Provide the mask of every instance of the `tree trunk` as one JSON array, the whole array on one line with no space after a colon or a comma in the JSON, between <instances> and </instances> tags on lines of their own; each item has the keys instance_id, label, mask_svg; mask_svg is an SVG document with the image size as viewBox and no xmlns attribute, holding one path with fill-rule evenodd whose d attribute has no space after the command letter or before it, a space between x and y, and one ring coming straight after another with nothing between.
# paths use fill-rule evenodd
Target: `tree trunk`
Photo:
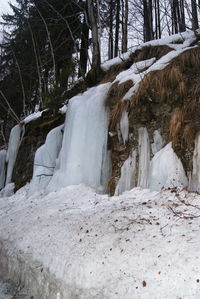
<instances>
[{"instance_id":1,"label":"tree trunk","mask_svg":"<svg viewBox=\"0 0 200 299\"><path fill-rule=\"evenodd\" d=\"M181 14L180 21L180 32L184 32L186 30L185 21L185 15L184 4L184 0L180 0L180 16Z\"/></svg>"},{"instance_id":2,"label":"tree trunk","mask_svg":"<svg viewBox=\"0 0 200 299\"><path fill-rule=\"evenodd\" d=\"M118 49L119 51L119 34L120 18L120 0L116 0L116 6L117 4L116 11L116 22L115 37L115 46L114 57L117 57L119 52Z\"/></svg>"},{"instance_id":3,"label":"tree trunk","mask_svg":"<svg viewBox=\"0 0 200 299\"><path fill-rule=\"evenodd\" d=\"M197 30L195 29L199 28L198 23L197 6L196 0L191 0L192 14L192 22L193 30Z\"/></svg>"},{"instance_id":4,"label":"tree trunk","mask_svg":"<svg viewBox=\"0 0 200 299\"><path fill-rule=\"evenodd\" d=\"M87 71L88 52L89 38L89 28L86 22L86 17L84 17L84 21L82 25L82 32L81 41L80 58L79 72L78 76L81 77L81 76L84 77Z\"/></svg>"},{"instance_id":5,"label":"tree trunk","mask_svg":"<svg viewBox=\"0 0 200 299\"><path fill-rule=\"evenodd\" d=\"M111 59L113 58L114 47L113 32L113 18L114 4L113 0L110 0L109 15L109 41L108 54L108 58Z\"/></svg>"},{"instance_id":6,"label":"tree trunk","mask_svg":"<svg viewBox=\"0 0 200 299\"><path fill-rule=\"evenodd\" d=\"M86 0L88 1L88 14L91 28L92 34L92 46L93 50L92 57L92 68L94 72L97 76L100 71L100 65L101 61L100 56L100 48L99 43L98 28L96 20L95 12L94 7L94 1L90 0Z\"/></svg>"},{"instance_id":7,"label":"tree trunk","mask_svg":"<svg viewBox=\"0 0 200 299\"><path fill-rule=\"evenodd\" d=\"M154 38L153 35L153 25L152 8L152 0L143 0L143 9L144 21L143 32L144 38L144 42L152 40Z\"/></svg>"},{"instance_id":8,"label":"tree trunk","mask_svg":"<svg viewBox=\"0 0 200 299\"><path fill-rule=\"evenodd\" d=\"M128 4L128 0L122 0L122 5L123 3L122 8L122 53L123 53L127 52L128 38L127 40L128 24L128 15L129 9Z\"/></svg>"}]
</instances>

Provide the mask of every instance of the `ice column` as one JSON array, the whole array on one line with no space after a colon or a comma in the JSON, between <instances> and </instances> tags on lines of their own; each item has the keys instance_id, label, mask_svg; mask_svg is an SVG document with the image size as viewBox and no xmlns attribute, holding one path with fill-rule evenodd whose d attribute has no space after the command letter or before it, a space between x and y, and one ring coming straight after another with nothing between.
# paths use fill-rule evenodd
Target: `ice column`
<instances>
[{"instance_id":1,"label":"ice column","mask_svg":"<svg viewBox=\"0 0 200 299\"><path fill-rule=\"evenodd\" d=\"M5 184L5 180L6 164L6 157L7 151L5 150L1 150L0 153L0 188L1 190L4 186Z\"/></svg>"},{"instance_id":2,"label":"ice column","mask_svg":"<svg viewBox=\"0 0 200 299\"><path fill-rule=\"evenodd\" d=\"M164 143L162 137L160 133L160 129L156 130L155 129L153 136L154 142L151 146L152 150L152 152L154 155L162 148Z\"/></svg>"},{"instance_id":3,"label":"ice column","mask_svg":"<svg viewBox=\"0 0 200 299\"><path fill-rule=\"evenodd\" d=\"M196 137L195 142L195 146L193 156L193 169L192 174L189 185L189 189L192 191L195 191L200 192L200 132Z\"/></svg>"},{"instance_id":4,"label":"ice column","mask_svg":"<svg viewBox=\"0 0 200 299\"><path fill-rule=\"evenodd\" d=\"M139 159L138 178L138 186L143 188L147 188L148 186L149 165L150 163L150 145L148 132L146 128L144 127L142 127L138 129L139 139L138 145L139 149Z\"/></svg>"},{"instance_id":5,"label":"ice column","mask_svg":"<svg viewBox=\"0 0 200 299\"><path fill-rule=\"evenodd\" d=\"M17 156L19 147L24 134L24 126L19 124L12 128L10 135L6 159L7 165L7 172L6 181L6 185L12 182L12 174L15 163Z\"/></svg>"},{"instance_id":6,"label":"ice column","mask_svg":"<svg viewBox=\"0 0 200 299\"><path fill-rule=\"evenodd\" d=\"M122 137L124 144L128 141L129 135L129 125L128 112L126 111L125 110L122 114L122 116L120 122L120 129L122 136Z\"/></svg>"},{"instance_id":7,"label":"ice column","mask_svg":"<svg viewBox=\"0 0 200 299\"><path fill-rule=\"evenodd\" d=\"M109 173L108 169L104 171L103 167L109 164L109 156L107 152L108 117L108 112L105 107L104 100L106 94L111 84L112 83L106 83L90 89L84 93L74 97L69 102L66 117L64 133L62 147L59 159L60 166L55 172L51 181L48 187L49 191L56 190L64 186L80 184L82 183L97 189L101 188L103 180L107 182L108 178L102 178L102 174Z\"/></svg>"},{"instance_id":8,"label":"ice column","mask_svg":"<svg viewBox=\"0 0 200 299\"><path fill-rule=\"evenodd\" d=\"M119 180L115 191L115 195L117 195L121 194L125 191L127 190L131 190L134 186L135 188L136 180L136 157L137 153L136 150L134 150L127 160L124 163L121 169L121 176Z\"/></svg>"},{"instance_id":9,"label":"ice column","mask_svg":"<svg viewBox=\"0 0 200 299\"><path fill-rule=\"evenodd\" d=\"M40 147L36 152L35 156L34 163L33 177L31 181L29 191L29 195L33 194L36 191L46 187L51 179L56 165L56 160L58 157L61 148L62 142L64 124L60 126L55 128L49 132L46 138L45 144Z\"/></svg>"}]
</instances>

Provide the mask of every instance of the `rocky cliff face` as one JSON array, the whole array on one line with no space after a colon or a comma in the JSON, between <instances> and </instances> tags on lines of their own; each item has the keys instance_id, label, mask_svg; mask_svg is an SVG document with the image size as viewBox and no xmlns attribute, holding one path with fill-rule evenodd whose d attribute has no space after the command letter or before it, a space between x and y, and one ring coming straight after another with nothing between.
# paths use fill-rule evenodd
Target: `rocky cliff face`
<instances>
[{"instance_id":1,"label":"rocky cliff face","mask_svg":"<svg viewBox=\"0 0 200 299\"><path fill-rule=\"evenodd\" d=\"M64 185L74 182L82 183L95 180L93 173L96 173L94 158L99 161L98 167L99 183L94 185L97 190L101 190L102 180L107 193L114 194L119 194L128 189L137 186L159 190L163 188L180 186L199 192L199 176L198 171L200 166L199 149L200 113L200 86L199 82L200 70L200 48L192 33L184 33L180 43L180 36L174 36L165 40L148 42L128 56L125 61L116 60L109 62L109 66L103 65L105 76L100 84L71 99L67 115L65 130L65 141L62 145L61 161L55 161L57 175L62 167L62 181ZM60 114L54 115L47 111L39 118L25 125L25 132L18 153L13 173L12 179L15 183L15 191L31 180L33 171L33 163L36 150L45 143L46 136L52 129L64 123L64 116ZM102 128L109 141L98 137ZM106 182L103 176L106 162ZM107 117L109 113L109 127L107 132ZM56 180L59 186L61 180L58 176ZM101 157L97 156L97 151L101 151ZM73 175L70 169L76 169ZM93 167L88 167L93 160ZM70 159L66 156L70 151ZM86 177L93 178L88 181ZM93 108L99 105L99 109ZM99 112L103 113L101 118ZM110 155L112 162L110 166ZM107 181L108 173L110 177Z\"/></svg>"}]
</instances>

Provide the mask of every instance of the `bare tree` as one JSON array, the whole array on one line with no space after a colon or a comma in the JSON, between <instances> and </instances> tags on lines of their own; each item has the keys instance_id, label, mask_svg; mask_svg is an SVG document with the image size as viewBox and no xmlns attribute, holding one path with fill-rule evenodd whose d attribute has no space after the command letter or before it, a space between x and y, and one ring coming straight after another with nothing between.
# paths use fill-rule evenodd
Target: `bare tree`
<instances>
[{"instance_id":1,"label":"bare tree","mask_svg":"<svg viewBox=\"0 0 200 299\"><path fill-rule=\"evenodd\" d=\"M128 0L122 0L122 53L127 52L128 38L128 20L129 8L129 4Z\"/></svg>"},{"instance_id":2,"label":"bare tree","mask_svg":"<svg viewBox=\"0 0 200 299\"><path fill-rule=\"evenodd\" d=\"M119 36L120 20L120 0L116 0L116 21L115 36L115 42L114 57L117 57L119 52Z\"/></svg>"}]
</instances>

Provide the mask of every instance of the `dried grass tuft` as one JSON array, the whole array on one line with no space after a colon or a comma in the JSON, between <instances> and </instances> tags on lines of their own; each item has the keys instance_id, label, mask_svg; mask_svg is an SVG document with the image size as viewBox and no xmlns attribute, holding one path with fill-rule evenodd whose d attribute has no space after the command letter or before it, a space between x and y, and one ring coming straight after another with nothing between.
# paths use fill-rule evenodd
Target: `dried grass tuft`
<instances>
[{"instance_id":1,"label":"dried grass tuft","mask_svg":"<svg viewBox=\"0 0 200 299\"><path fill-rule=\"evenodd\" d=\"M115 176L112 176L108 182L107 186L106 190L107 188L107 193L111 195L111 196L114 195L116 185L116 181Z\"/></svg>"},{"instance_id":2,"label":"dried grass tuft","mask_svg":"<svg viewBox=\"0 0 200 299\"><path fill-rule=\"evenodd\" d=\"M185 125L185 126L183 130L183 137L186 143L189 147L193 145L195 139L196 133L195 126L194 128L193 124L189 124Z\"/></svg>"},{"instance_id":3,"label":"dried grass tuft","mask_svg":"<svg viewBox=\"0 0 200 299\"><path fill-rule=\"evenodd\" d=\"M156 59L160 59L160 58L168 53L173 50L173 49L168 46L162 45L164 46L154 46L148 45L150 46L146 46L141 49L137 50L133 53L130 56L129 60L133 62L132 63L145 60L150 59L155 57Z\"/></svg>"},{"instance_id":4,"label":"dried grass tuft","mask_svg":"<svg viewBox=\"0 0 200 299\"><path fill-rule=\"evenodd\" d=\"M110 113L110 129L111 131L115 131L117 128L117 124L120 122L123 112L128 110L130 106L130 101L128 100L124 100L126 101L121 101L117 103L117 104Z\"/></svg>"},{"instance_id":5,"label":"dried grass tuft","mask_svg":"<svg viewBox=\"0 0 200 299\"><path fill-rule=\"evenodd\" d=\"M178 142L178 138L182 128L184 119L184 114L182 109L180 108L175 108L174 113L173 111L172 117L170 123L170 136L172 137L172 141L175 146Z\"/></svg>"},{"instance_id":6,"label":"dried grass tuft","mask_svg":"<svg viewBox=\"0 0 200 299\"><path fill-rule=\"evenodd\" d=\"M172 64L178 65L180 68L182 73L183 72L187 72L189 68L190 69L193 69L193 71L199 71L200 65L200 48L198 47L190 49L189 49L181 54L177 57L172 60Z\"/></svg>"}]
</instances>

